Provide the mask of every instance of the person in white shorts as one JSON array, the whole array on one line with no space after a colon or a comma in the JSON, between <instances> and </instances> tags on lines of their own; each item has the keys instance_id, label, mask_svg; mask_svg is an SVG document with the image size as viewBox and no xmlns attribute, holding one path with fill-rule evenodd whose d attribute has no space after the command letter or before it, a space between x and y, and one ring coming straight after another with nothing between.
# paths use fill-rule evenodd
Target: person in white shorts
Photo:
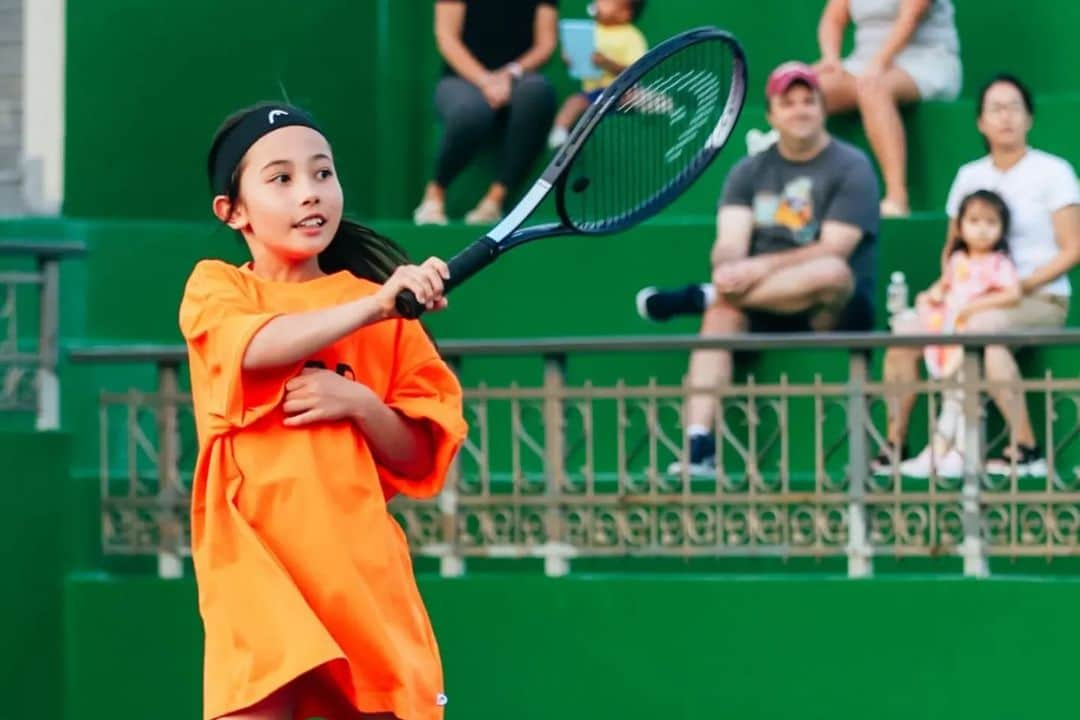
<instances>
[{"instance_id":1,"label":"person in white shorts","mask_svg":"<svg viewBox=\"0 0 1080 720\"><path fill-rule=\"evenodd\" d=\"M1033 122L1034 105L1029 90L1014 76L1003 74L990 79L978 97L978 128L989 148L989 155L962 166L952 184L946 207L950 219L942 262L951 254L956 233L956 215L961 198L980 188L997 192L1008 205L1012 221L1008 244L1021 281L1022 298L1018 306L975 313L969 320L964 332L987 334L1028 329L1054 329L1065 325L1071 294L1068 272L1080 263L1080 184L1072 166L1065 159L1028 147L1027 138ZM1012 441L999 457L987 459L986 469L990 474L1012 475L1014 464L1018 475L1045 475L1048 467L1035 437L1023 395L1003 389L993 396L1010 427ZM888 471L896 460L906 454L905 438L914 397L909 395L890 401L888 437L893 449L875 460L875 470ZM886 381L917 379L921 350L914 348L893 348L886 352L884 374ZM1006 347L993 346L986 348L985 369L989 380L1012 382L1020 379L1019 368Z\"/></svg>"},{"instance_id":2,"label":"person in white shorts","mask_svg":"<svg viewBox=\"0 0 1080 720\"><path fill-rule=\"evenodd\" d=\"M821 57L814 67L820 77L830 114L858 109L862 116L868 139L881 168L885 188L880 210L884 217L906 216L910 213L906 172L906 140L898 106L919 101L956 99L961 91L962 77L959 40L951 0L828 0L819 23L818 34ZM855 45L852 54L841 61L840 52L845 28L851 22L855 27Z\"/></svg>"}]
</instances>

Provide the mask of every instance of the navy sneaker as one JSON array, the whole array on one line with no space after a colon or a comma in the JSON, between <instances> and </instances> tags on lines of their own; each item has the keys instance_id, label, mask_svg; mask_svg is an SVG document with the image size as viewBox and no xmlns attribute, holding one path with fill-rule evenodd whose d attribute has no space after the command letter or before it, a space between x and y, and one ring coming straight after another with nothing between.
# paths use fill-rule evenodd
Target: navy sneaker
<instances>
[{"instance_id":1,"label":"navy sneaker","mask_svg":"<svg viewBox=\"0 0 1080 720\"><path fill-rule=\"evenodd\" d=\"M713 434L706 434L702 435L693 435L689 437L689 462L687 468L688 475L714 477L716 470L715 456L716 450L715 438ZM683 474L684 465L680 459L668 465L668 473L674 475Z\"/></svg>"},{"instance_id":2,"label":"navy sneaker","mask_svg":"<svg viewBox=\"0 0 1080 720\"><path fill-rule=\"evenodd\" d=\"M646 287L638 292L635 299L638 314L644 319L656 322L664 322L677 315L700 315L706 310L706 296L701 284L692 284L676 290L661 290L655 287Z\"/></svg>"}]
</instances>

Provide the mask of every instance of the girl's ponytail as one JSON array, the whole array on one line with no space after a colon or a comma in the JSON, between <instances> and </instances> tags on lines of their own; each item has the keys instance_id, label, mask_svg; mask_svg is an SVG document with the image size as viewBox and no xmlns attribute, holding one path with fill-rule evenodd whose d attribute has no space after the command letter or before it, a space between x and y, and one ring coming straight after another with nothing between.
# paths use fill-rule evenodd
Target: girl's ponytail
<instances>
[{"instance_id":1,"label":"girl's ponytail","mask_svg":"<svg viewBox=\"0 0 1080 720\"><path fill-rule=\"evenodd\" d=\"M398 245L390 239L363 225L343 218L337 231L327 248L318 256L319 266L327 274L345 270L358 277L382 284L399 266L410 262L407 253Z\"/></svg>"}]
</instances>

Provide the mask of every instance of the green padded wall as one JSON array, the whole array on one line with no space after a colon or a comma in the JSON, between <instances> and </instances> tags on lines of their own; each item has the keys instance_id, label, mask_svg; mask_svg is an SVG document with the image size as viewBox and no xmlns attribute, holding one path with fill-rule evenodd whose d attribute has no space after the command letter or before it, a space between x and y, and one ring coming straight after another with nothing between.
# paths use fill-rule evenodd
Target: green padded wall
<instances>
[{"instance_id":1,"label":"green padded wall","mask_svg":"<svg viewBox=\"0 0 1080 720\"><path fill-rule=\"evenodd\" d=\"M64 574L73 563L69 542L75 498L69 491L68 464L70 458L68 437L53 433L0 433L0 493L0 565L3 569L3 591L0 595L0 692L4 698L0 718L62 719L62 675L61 594Z\"/></svg>"},{"instance_id":2,"label":"green padded wall","mask_svg":"<svg viewBox=\"0 0 1080 720\"><path fill-rule=\"evenodd\" d=\"M347 201L358 212L369 213L374 204L376 75L373 71L378 33L374 1L314 0L300 4L281 0L192 0L177 4L135 0L71 0L67 5L65 212L66 216L204 218L209 212L205 160L213 132L226 114L256 101L287 98L312 110L333 139L345 182L351 191Z\"/></svg>"},{"instance_id":3,"label":"green padded wall","mask_svg":"<svg viewBox=\"0 0 1080 720\"><path fill-rule=\"evenodd\" d=\"M432 0L320 0L298 5L281 0L222 3L199 0L170 6L138 0L72 0L68 4L65 213L72 216L201 219L208 215L203 165L210 134L226 112L259 99L288 97L315 110L334 142L350 208L364 217L408 217L429 174L439 132L431 99L439 65L432 38ZM1042 0L1016 12L1013 0L957 0L968 98L990 73L1007 68L1026 78L1039 93L1040 126L1054 113L1044 97L1077 92L1080 74L1069 55L1080 6L1070 0ZM770 68L784 59L815 59L817 22L822 0L762 0L752 3L706 3L695 0L672 0L649 8L640 24L653 44L688 27L709 24L730 28L743 42L750 58L751 104L730 152L694 194L679 204L671 214L710 214L724 170L742 151L742 134L751 124L761 126L760 89ZM952 108L913 113L912 168L913 199L917 208L934 209L942 204L941 176L979 151L970 118L970 100L965 98L954 120ZM490 152L451 189L450 210L458 216L474 202L490 177ZM1066 124L1060 132L1036 134L1035 141L1050 150L1075 154L1074 134ZM575 88L557 60L545 70L563 96ZM585 0L574 0L561 6L564 17L584 17ZM846 134L859 136L853 124L840 123ZM1057 122L1076 116L1064 108ZM931 156L933 167L921 166Z\"/></svg>"},{"instance_id":4,"label":"green padded wall","mask_svg":"<svg viewBox=\"0 0 1080 720\"><path fill-rule=\"evenodd\" d=\"M858 720L871 715L882 720L993 720L1068 716L1076 702L1073 686L1075 651L1080 635L1072 614L1080 599L1080 581L902 579L863 581L817 578L738 579L680 575L594 576L557 579L496 574L449 580L423 575L419 584L434 623L446 669L449 720L615 718L637 720L731 717L743 720ZM199 712L201 636L192 583L87 575L69 577L65 595L68 720L141 720L150 706L160 720L188 720Z\"/></svg>"}]
</instances>

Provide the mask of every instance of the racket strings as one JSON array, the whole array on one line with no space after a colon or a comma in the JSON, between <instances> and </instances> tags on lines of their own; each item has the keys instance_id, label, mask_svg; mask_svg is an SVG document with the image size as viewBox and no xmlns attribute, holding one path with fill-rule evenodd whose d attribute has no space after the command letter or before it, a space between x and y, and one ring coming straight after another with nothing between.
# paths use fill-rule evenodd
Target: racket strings
<instances>
[{"instance_id":1,"label":"racket strings","mask_svg":"<svg viewBox=\"0 0 1080 720\"><path fill-rule=\"evenodd\" d=\"M735 57L731 44L719 38L688 46L664 60L623 93L603 117L571 163L563 202L569 221L585 232L605 232L630 224L690 178L698 175L733 129L722 122L734 86Z\"/></svg>"}]
</instances>

